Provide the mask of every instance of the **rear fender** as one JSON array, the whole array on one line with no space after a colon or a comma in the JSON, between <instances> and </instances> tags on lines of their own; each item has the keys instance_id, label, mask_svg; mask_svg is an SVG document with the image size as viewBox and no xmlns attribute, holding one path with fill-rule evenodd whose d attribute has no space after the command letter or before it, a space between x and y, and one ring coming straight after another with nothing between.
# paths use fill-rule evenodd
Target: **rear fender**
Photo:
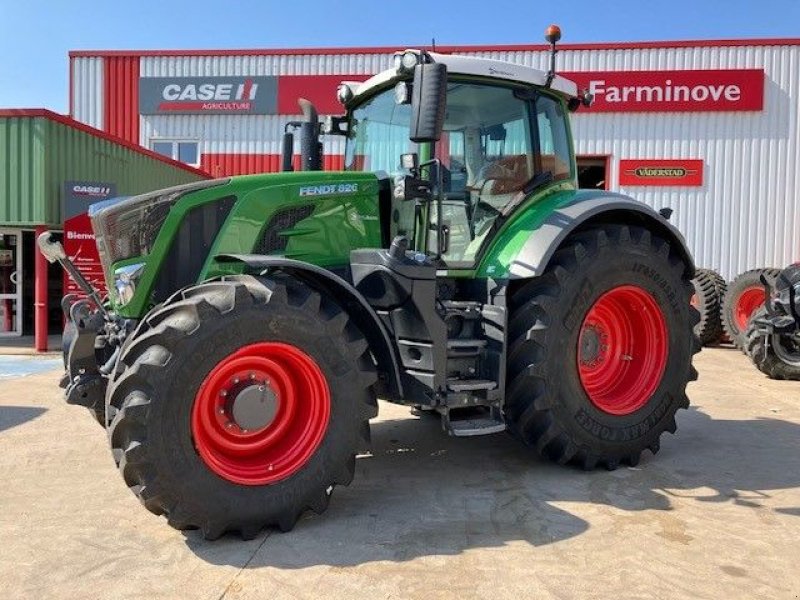
<instances>
[{"instance_id":1,"label":"rear fender","mask_svg":"<svg viewBox=\"0 0 800 600\"><path fill-rule=\"evenodd\" d=\"M584 190L580 191L569 190L558 192L531 206L501 230L478 268L478 277L521 279L536 277L543 273L553 255L571 233L595 224L612 223L642 226L664 238L677 249L685 263L690 277L694 275L694 261L679 230L664 217L649 206L624 195L608 192Z\"/></svg>"}]
</instances>

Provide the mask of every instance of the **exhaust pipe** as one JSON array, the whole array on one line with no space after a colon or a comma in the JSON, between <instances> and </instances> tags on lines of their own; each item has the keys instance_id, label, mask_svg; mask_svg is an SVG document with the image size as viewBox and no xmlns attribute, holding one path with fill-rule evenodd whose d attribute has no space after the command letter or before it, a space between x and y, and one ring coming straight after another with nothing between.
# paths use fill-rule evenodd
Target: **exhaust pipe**
<instances>
[{"instance_id":1,"label":"exhaust pipe","mask_svg":"<svg viewBox=\"0 0 800 600\"><path fill-rule=\"evenodd\" d=\"M318 112L312 103L308 99L300 98L298 102L305 120L300 125L301 170L306 171L317 171L322 170L322 144L320 141L320 125Z\"/></svg>"}]
</instances>

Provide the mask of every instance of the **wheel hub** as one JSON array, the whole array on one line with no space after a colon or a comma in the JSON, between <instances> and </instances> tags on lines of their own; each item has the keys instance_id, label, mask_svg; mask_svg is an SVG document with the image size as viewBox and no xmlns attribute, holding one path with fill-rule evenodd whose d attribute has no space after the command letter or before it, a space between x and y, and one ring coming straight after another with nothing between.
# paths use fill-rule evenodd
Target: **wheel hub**
<instances>
[{"instance_id":1,"label":"wheel hub","mask_svg":"<svg viewBox=\"0 0 800 600\"><path fill-rule=\"evenodd\" d=\"M593 324L588 324L582 332L580 339L580 361L582 365L590 366L602 362L607 346L604 341L607 341L607 334L603 331Z\"/></svg>"},{"instance_id":2,"label":"wheel hub","mask_svg":"<svg viewBox=\"0 0 800 600\"><path fill-rule=\"evenodd\" d=\"M266 382L248 385L237 393L231 404L230 413L234 423L244 431L255 431L270 426L278 413L279 401L276 392Z\"/></svg>"}]
</instances>

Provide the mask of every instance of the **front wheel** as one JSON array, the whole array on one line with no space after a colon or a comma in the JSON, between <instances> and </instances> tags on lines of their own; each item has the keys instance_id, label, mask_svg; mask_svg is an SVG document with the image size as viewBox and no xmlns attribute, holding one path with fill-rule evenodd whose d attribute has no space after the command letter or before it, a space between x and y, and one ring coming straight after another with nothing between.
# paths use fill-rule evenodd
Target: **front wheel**
<instances>
[{"instance_id":1,"label":"front wheel","mask_svg":"<svg viewBox=\"0 0 800 600\"><path fill-rule=\"evenodd\" d=\"M701 348L692 330L699 317L689 301L693 291L690 270L671 244L642 228L609 224L573 235L557 252L543 275L512 289L510 303L507 410L510 431L542 455L560 463L575 462L588 469L600 464L613 469L621 462L636 465L643 450L658 451L661 433L675 431L675 413L689 404L685 391L687 383L697 377L691 358Z\"/></svg>"},{"instance_id":2,"label":"front wheel","mask_svg":"<svg viewBox=\"0 0 800 600\"><path fill-rule=\"evenodd\" d=\"M353 477L355 454L369 447L369 419L378 412L372 388L376 375L362 335L338 307L314 291L289 279L272 280L243 276L209 282L185 289L146 317L121 355L119 367L107 394L108 435L117 464L128 486L151 512L167 515L169 524L179 529L200 528L209 540L233 529L246 538L254 537L262 527L273 525L288 531L304 510L324 511L334 485L348 485Z\"/></svg>"}]
</instances>

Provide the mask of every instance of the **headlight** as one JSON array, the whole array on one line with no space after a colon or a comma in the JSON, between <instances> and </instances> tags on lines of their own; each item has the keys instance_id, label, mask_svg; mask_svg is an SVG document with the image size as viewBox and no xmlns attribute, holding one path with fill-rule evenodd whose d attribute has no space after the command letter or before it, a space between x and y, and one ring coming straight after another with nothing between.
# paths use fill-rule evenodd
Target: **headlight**
<instances>
[{"instance_id":1,"label":"headlight","mask_svg":"<svg viewBox=\"0 0 800 600\"><path fill-rule=\"evenodd\" d=\"M410 73L420 61L420 56L415 52L407 50L407 51L396 53L393 58L394 68L400 73Z\"/></svg>"},{"instance_id":2,"label":"headlight","mask_svg":"<svg viewBox=\"0 0 800 600\"><path fill-rule=\"evenodd\" d=\"M341 83L337 89L337 98L339 102L343 105L347 105L352 99L354 95L354 92L350 85L345 83Z\"/></svg>"},{"instance_id":3,"label":"headlight","mask_svg":"<svg viewBox=\"0 0 800 600\"><path fill-rule=\"evenodd\" d=\"M184 194L227 183L229 179L204 181L170 188L121 200L117 199L91 205L89 212L101 262L108 282L112 281L111 265L121 260L149 254L158 234L172 207Z\"/></svg>"},{"instance_id":4,"label":"headlight","mask_svg":"<svg viewBox=\"0 0 800 600\"><path fill-rule=\"evenodd\" d=\"M114 272L114 284L113 288L116 293L116 300L120 306L127 304L134 296L137 284L145 267L145 263L138 263L118 268Z\"/></svg>"}]
</instances>

